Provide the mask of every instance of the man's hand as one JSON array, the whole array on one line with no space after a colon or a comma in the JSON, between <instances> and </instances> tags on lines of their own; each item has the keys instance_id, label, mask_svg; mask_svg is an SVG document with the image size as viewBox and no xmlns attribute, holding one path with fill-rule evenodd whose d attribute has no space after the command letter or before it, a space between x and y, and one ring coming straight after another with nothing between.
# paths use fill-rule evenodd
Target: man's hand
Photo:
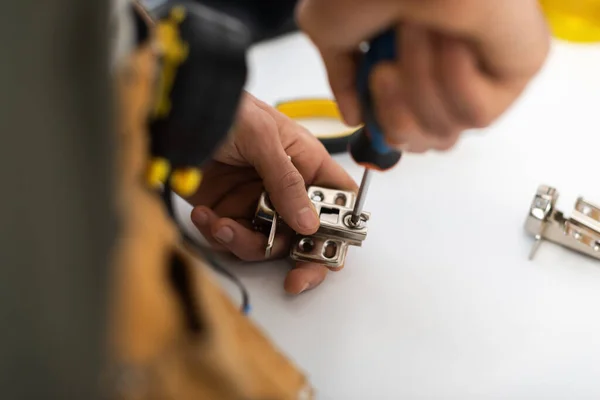
<instances>
[{"instance_id":1,"label":"man's hand","mask_svg":"<svg viewBox=\"0 0 600 400\"><path fill-rule=\"evenodd\" d=\"M353 126L360 123L361 119L356 90L356 51L360 43L369 40L384 30L395 28L398 34L398 61L383 64L373 70L371 84L377 116L389 143L414 152L422 152L431 149L445 150L453 146L464 129L487 127L511 105L542 66L549 49L549 34L537 0L303 0L298 7L298 23L320 50L328 72L331 87L346 122Z\"/></svg>"},{"instance_id":2,"label":"man's hand","mask_svg":"<svg viewBox=\"0 0 600 400\"><path fill-rule=\"evenodd\" d=\"M252 229L251 223L260 194L266 189L274 206L287 225L295 231L304 234L314 234L319 226L319 219L306 191L306 185L313 184L345 190L356 190L356 183L330 156L321 143L308 131L273 108L246 93L242 102L235 126L229 139L216 155L211 165L204 170L204 177L199 191L189 200L195 207L192 212L192 220L203 235L215 248L232 253L244 261L263 261L267 241L266 237ZM322 283L328 270L325 266L309 263L298 263L285 280L285 289L294 295ZM280 231L276 237L272 257L288 254L292 232Z\"/></svg>"}]
</instances>

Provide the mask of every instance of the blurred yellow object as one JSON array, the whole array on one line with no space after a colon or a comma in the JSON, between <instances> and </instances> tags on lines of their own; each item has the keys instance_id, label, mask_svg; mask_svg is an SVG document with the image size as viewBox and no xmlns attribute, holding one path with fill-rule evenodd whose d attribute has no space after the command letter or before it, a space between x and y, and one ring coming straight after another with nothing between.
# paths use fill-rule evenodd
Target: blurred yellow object
<instances>
[{"instance_id":1,"label":"blurred yellow object","mask_svg":"<svg viewBox=\"0 0 600 400\"><path fill-rule=\"evenodd\" d=\"M147 181L151 188L156 189L160 188L162 184L164 184L167 178L170 171L170 165L167 159L161 158L154 158L150 163L147 173Z\"/></svg>"},{"instance_id":2,"label":"blurred yellow object","mask_svg":"<svg viewBox=\"0 0 600 400\"><path fill-rule=\"evenodd\" d=\"M341 115L335 101L329 99L316 98L312 99L305 99L293 100L279 103L275 107L276 109L290 118L297 119L319 117L329 118L341 120Z\"/></svg>"},{"instance_id":3,"label":"blurred yellow object","mask_svg":"<svg viewBox=\"0 0 600 400\"><path fill-rule=\"evenodd\" d=\"M541 5L545 13L553 34L557 38L573 42L589 43L592 42L600 42L600 0L540 0Z\"/></svg>"},{"instance_id":4,"label":"blurred yellow object","mask_svg":"<svg viewBox=\"0 0 600 400\"><path fill-rule=\"evenodd\" d=\"M183 197L188 197L195 193L198 189L202 180L202 173L200 169L194 168L185 168L173 171L170 181L173 191Z\"/></svg>"}]
</instances>

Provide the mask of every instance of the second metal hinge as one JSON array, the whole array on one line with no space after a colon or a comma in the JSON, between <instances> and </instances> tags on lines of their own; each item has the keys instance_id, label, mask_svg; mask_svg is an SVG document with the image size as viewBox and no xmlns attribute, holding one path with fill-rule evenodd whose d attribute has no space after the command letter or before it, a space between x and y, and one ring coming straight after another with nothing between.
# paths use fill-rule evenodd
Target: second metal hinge
<instances>
[{"instance_id":1,"label":"second metal hinge","mask_svg":"<svg viewBox=\"0 0 600 400\"><path fill-rule=\"evenodd\" d=\"M367 235L368 228L367 223L371 214L363 211L359 223L355 225L351 223L350 218L356 199L355 193L351 192L314 186L309 186L307 191L320 219L320 227L314 235L303 235L296 233L290 248L290 257L294 260L321 264L334 268L344 265L349 245L361 246ZM266 193L263 193L260 197L253 222L256 229L268 234L268 239L265 254L268 258L272 250L277 226L283 223L272 206Z\"/></svg>"},{"instance_id":2,"label":"second metal hinge","mask_svg":"<svg viewBox=\"0 0 600 400\"><path fill-rule=\"evenodd\" d=\"M526 231L537 239L530 253L530 259L532 259L543 240L548 240L589 256L600 259L600 208L582 198L578 198L570 217L565 217L563 213L555 208L559 193L555 188L543 185L538 188L530 207L525 226Z\"/></svg>"}]
</instances>

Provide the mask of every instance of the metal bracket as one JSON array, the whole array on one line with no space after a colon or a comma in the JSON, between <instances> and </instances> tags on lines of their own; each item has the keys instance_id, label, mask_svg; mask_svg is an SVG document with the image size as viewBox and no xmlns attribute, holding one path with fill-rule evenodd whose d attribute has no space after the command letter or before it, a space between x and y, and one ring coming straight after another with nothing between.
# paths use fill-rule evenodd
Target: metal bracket
<instances>
[{"instance_id":1,"label":"metal bracket","mask_svg":"<svg viewBox=\"0 0 600 400\"><path fill-rule=\"evenodd\" d=\"M579 197L569 218L565 217L563 213L555 208L559 194L556 189L541 184L531 204L529 213L524 227L528 233L535 237L536 241L528 258L532 259L544 239L553 242L597 259L600 259L600 208L593 204Z\"/></svg>"},{"instance_id":2,"label":"metal bracket","mask_svg":"<svg viewBox=\"0 0 600 400\"><path fill-rule=\"evenodd\" d=\"M362 212L360 221L355 226L350 219L356 199L355 194L351 192L319 187L311 186L306 190L320 218L320 227L315 234L307 236L296 233L290 248L290 256L293 260L318 263L334 268L339 267L344 264L349 245L360 247L366 238L368 229L367 222L370 217L370 213ZM273 246L277 226L283 223L270 203L267 193L263 193L259 200L253 223L256 229L269 235L265 252L266 257L270 256Z\"/></svg>"}]
</instances>

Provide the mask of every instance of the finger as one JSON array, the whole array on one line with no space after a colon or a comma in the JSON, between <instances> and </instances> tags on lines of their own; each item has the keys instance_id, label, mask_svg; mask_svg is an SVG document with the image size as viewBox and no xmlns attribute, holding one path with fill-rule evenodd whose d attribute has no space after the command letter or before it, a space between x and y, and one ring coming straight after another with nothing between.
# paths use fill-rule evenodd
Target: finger
<instances>
[{"instance_id":1,"label":"finger","mask_svg":"<svg viewBox=\"0 0 600 400\"><path fill-rule=\"evenodd\" d=\"M415 135L411 140L410 147L406 150L412 153L423 153L427 152L431 150L446 151L452 148L458 139L458 135L452 135L448 137L433 137L429 135L427 136L423 134L419 135Z\"/></svg>"},{"instance_id":2,"label":"finger","mask_svg":"<svg viewBox=\"0 0 600 400\"><path fill-rule=\"evenodd\" d=\"M481 72L476 55L467 43L449 38L442 38L440 45L440 64L445 66L438 71L443 95L457 119L470 128L482 128L489 125L511 101L513 97L509 95L502 99L502 89L500 89Z\"/></svg>"},{"instance_id":3,"label":"finger","mask_svg":"<svg viewBox=\"0 0 600 400\"><path fill-rule=\"evenodd\" d=\"M461 131L454 131L448 136L440 138L436 138L430 145L430 149L441 151L447 151L453 148L458 141L459 137L460 137Z\"/></svg>"},{"instance_id":4,"label":"finger","mask_svg":"<svg viewBox=\"0 0 600 400\"><path fill-rule=\"evenodd\" d=\"M477 60L472 52L467 48L466 44L462 43L455 39L447 38L440 38L439 51L439 62L437 66L437 75L439 78L441 93L450 110L454 115L456 119L467 125L471 126L478 118L478 105L473 103L475 93L471 92L473 79L479 79L480 72L478 70Z\"/></svg>"},{"instance_id":5,"label":"finger","mask_svg":"<svg viewBox=\"0 0 600 400\"><path fill-rule=\"evenodd\" d=\"M401 73L398 64L390 62L388 63L383 63L375 68L371 76L371 87L375 112L378 121L389 145L397 147L403 146L414 141L416 136L422 135L421 129L408 109L408 105L404 99L405 95L405 91L402 87Z\"/></svg>"},{"instance_id":6,"label":"finger","mask_svg":"<svg viewBox=\"0 0 600 400\"><path fill-rule=\"evenodd\" d=\"M410 145L406 147L408 147L407 152L417 154L421 154L426 152L430 150L430 144L431 140L426 138L421 134L415 135L411 138Z\"/></svg>"},{"instance_id":7,"label":"finger","mask_svg":"<svg viewBox=\"0 0 600 400\"><path fill-rule=\"evenodd\" d=\"M290 157L293 164L300 173L304 179L306 184L314 185L313 184L352 191L357 189L356 183L353 179L331 156L327 151L322 143L310 132L299 124L275 109L263 103L261 107L272 116L278 126L281 143L286 153Z\"/></svg>"},{"instance_id":8,"label":"finger","mask_svg":"<svg viewBox=\"0 0 600 400\"><path fill-rule=\"evenodd\" d=\"M382 27L391 24L394 14L389 7L374 7L370 2L358 1L342 1L338 0L320 1L309 1L300 2L297 8L297 20L300 27L316 45L320 52L326 68L331 88L336 99L342 115L348 125L354 126L360 124L360 110L356 88L356 53L360 42L375 35Z\"/></svg>"},{"instance_id":9,"label":"finger","mask_svg":"<svg viewBox=\"0 0 600 400\"><path fill-rule=\"evenodd\" d=\"M191 218L192 222L196 227L205 239L215 250L220 251L225 250L225 247L219 244L214 238L211 231L211 226L219 219L218 215L214 213L211 209L203 206L194 207L191 213Z\"/></svg>"},{"instance_id":10,"label":"finger","mask_svg":"<svg viewBox=\"0 0 600 400\"><path fill-rule=\"evenodd\" d=\"M257 171L263 180L267 192L272 203L288 226L297 232L304 234L313 234L319 228L319 220L315 209L307 194L304 178L290 160L281 145L272 147L271 154L267 153L261 154L253 160L256 166Z\"/></svg>"},{"instance_id":11,"label":"finger","mask_svg":"<svg viewBox=\"0 0 600 400\"><path fill-rule=\"evenodd\" d=\"M359 105L358 94L356 88L356 58L353 52L322 51L321 55L327 71L328 77L333 94L335 96L339 110L345 123L350 126L357 126L361 121L360 103Z\"/></svg>"},{"instance_id":12,"label":"finger","mask_svg":"<svg viewBox=\"0 0 600 400\"><path fill-rule=\"evenodd\" d=\"M324 158L315 174L307 183L324 187L335 188L341 190L346 190L356 192L358 189L358 185L350 175L327 153L323 156ZM303 161L299 160L299 164Z\"/></svg>"},{"instance_id":13,"label":"finger","mask_svg":"<svg viewBox=\"0 0 600 400\"><path fill-rule=\"evenodd\" d=\"M441 0L415 1L313 0L305 0L299 3L298 12L298 22L300 27L313 41L320 50L333 48L346 49L374 36L384 27L388 27L399 21L411 21L454 36L476 39L480 47L479 52L490 72L499 77L521 75L530 76L538 71L546 57L550 46L550 36L547 22L536 1L524 2L516 14L512 2L482 2L473 7L475 3Z\"/></svg>"},{"instance_id":14,"label":"finger","mask_svg":"<svg viewBox=\"0 0 600 400\"><path fill-rule=\"evenodd\" d=\"M261 261L266 260L265 253L267 242L267 237L261 233L252 230L244 226L240 223L228 218L221 218L213 223L211 227L211 233L216 241L240 259L246 261ZM269 259L281 257L289 250L290 236L284 233L277 233L274 241L274 245Z\"/></svg>"},{"instance_id":15,"label":"finger","mask_svg":"<svg viewBox=\"0 0 600 400\"><path fill-rule=\"evenodd\" d=\"M386 136L386 140L389 145L403 151L414 153L423 153L431 149L442 150L447 150L455 144L457 138L457 134L452 134L447 137L443 136L432 136L424 133L417 123L407 107L407 103L403 100L401 73L397 64L393 63L383 63L372 72L372 89L375 111L380 125ZM396 85L398 89L398 93L389 88Z\"/></svg>"},{"instance_id":16,"label":"finger","mask_svg":"<svg viewBox=\"0 0 600 400\"><path fill-rule=\"evenodd\" d=\"M257 174L254 180L241 183L234 187L211 205L212 210L218 215L225 216L235 220L245 218L254 215L256 210L256 201L264 189L263 184Z\"/></svg>"},{"instance_id":17,"label":"finger","mask_svg":"<svg viewBox=\"0 0 600 400\"><path fill-rule=\"evenodd\" d=\"M246 169L238 166L229 165L216 161L208 163L203 169L203 178L199 189L196 194L189 198L189 202L194 205L200 205L213 206L222 200L228 198L231 192L237 190L239 186L247 184L251 182L260 182L255 170L249 166Z\"/></svg>"},{"instance_id":18,"label":"finger","mask_svg":"<svg viewBox=\"0 0 600 400\"><path fill-rule=\"evenodd\" d=\"M387 143L399 150L414 153L423 153L431 149L442 150L447 150L455 144L457 138L457 134L452 134L447 137L443 136L432 136L424 133L415 120L408 108L401 89L402 85L401 72L397 64L393 63L385 63L377 67L372 73L372 88L374 104L378 121L386 136ZM389 88L397 84L399 93Z\"/></svg>"},{"instance_id":19,"label":"finger","mask_svg":"<svg viewBox=\"0 0 600 400\"><path fill-rule=\"evenodd\" d=\"M327 267L319 264L311 263L299 263L288 273L284 283L284 288L288 293L297 295L303 292L314 288L323 282L327 275L328 271Z\"/></svg>"},{"instance_id":20,"label":"finger","mask_svg":"<svg viewBox=\"0 0 600 400\"><path fill-rule=\"evenodd\" d=\"M400 41L401 60L405 72L406 100L419 125L425 133L443 137L451 135L455 129L454 124L444 106L435 81L435 47L434 38L426 29L410 24L405 24L402 29Z\"/></svg>"}]
</instances>

